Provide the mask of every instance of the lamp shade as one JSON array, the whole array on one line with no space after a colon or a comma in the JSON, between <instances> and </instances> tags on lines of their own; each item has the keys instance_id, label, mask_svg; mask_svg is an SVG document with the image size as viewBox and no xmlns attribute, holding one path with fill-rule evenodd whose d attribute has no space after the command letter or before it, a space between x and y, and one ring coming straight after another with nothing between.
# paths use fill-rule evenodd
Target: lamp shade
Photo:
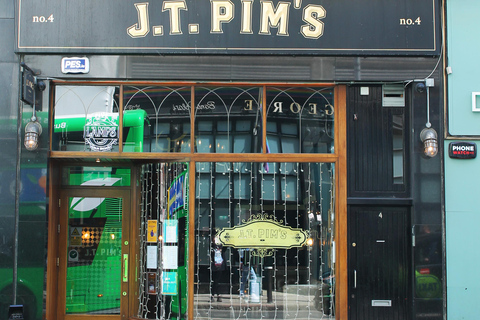
<instances>
[{"instance_id":1,"label":"lamp shade","mask_svg":"<svg viewBox=\"0 0 480 320\"><path fill-rule=\"evenodd\" d=\"M42 128L40 124L36 121L29 121L25 127L25 133L24 144L27 150L31 151L35 150L38 146L39 135L40 136L42 132Z\"/></svg>"},{"instance_id":2,"label":"lamp shade","mask_svg":"<svg viewBox=\"0 0 480 320\"><path fill-rule=\"evenodd\" d=\"M438 140L436 131L432 128L425 128L420 132L420 137L424 145L424 154L429 157L434 157L437 155L438 151Z\"/></svg>"}]
</instances>

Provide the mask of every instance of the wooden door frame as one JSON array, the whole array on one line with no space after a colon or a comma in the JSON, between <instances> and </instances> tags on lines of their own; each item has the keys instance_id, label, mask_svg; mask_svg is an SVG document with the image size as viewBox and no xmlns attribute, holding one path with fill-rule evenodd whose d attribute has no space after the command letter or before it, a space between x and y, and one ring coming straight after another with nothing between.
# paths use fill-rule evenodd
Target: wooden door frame
<instances>
[{"instance_id":1,"label":"wooden door frame","mask_svg":"<svg viewBox=\"0 0 480 320\"><path fill-rule=\"evenodd\" d=\"M336 204L337 211L336 220L336 261L337 265L336 280L336 319L341 320L348 319L348 262L347 219L347 143L346 90L346 85L339 85L335 87L335 104L337 116L335 118L336 133L335 140L335 151L338 156L337 162L338 168L336 172Z\"/></svg>"},{"instance_id":2,"label":"wooden door frame","mask_svg":"<svg viewBox=\"0 0 480 320\"><path fill-rule=\"evenodd\" d=\"M78 320L90 318L91 315L65 315L65 297L61 296L60 285L66 285L65 274L60 274L62 258L65 262L66 252L60 252L62 248L66 250L66 230L60 230L61 223L66 223L66 217L61 216L62 209L60 207L61 202L68 203L67 198L75 192L76 195L98 197L99 195L110 197L121 197L124 201L122 207L127 216L122 229L122 241L128 237L129 244L126 250L122 242L122 253L129 253L128 269L129 279L128 283L121 283L121 292L128 291L127 297L121 297L121 310L120 315L101 315L102 319L120 319L123 313L127 318L131 317L138 303L136 299L136 255L138 255L138 221L136 213L138 209L136 184L138 172L135 167L131 167L131 187L82 187L76 186L66 187L60 185L63 162L51 161L49 176L50 180L55 182L50 185L49 190L51 195L49 205L48 240L46 298L46 319L63 319Z\"/></svg>"},{"instance_id":3,"label":"wooden door frame","mask_svg":"<svg viewBox=\"0 0 480 320\"><path fill-rule=\"evenodd\" d=\"M404 275L406 279L404 283L405 287L404 293L406 294L405 301L413 301L412 280L412 267L413 259L411 250L412 246L412 239L409 230L411 229L412 207L407 201L403 201L396 204L385 202L358 205L352 204L348 206L348 217L349 223L357 219L354 215L361 215L372 214L376 216L378 213L383 215L382 219L386 219L385 214L390 217L403 216L405 223L401 224L399 223L393 225L397 226L401 225L404 227L403 232L397 233L400 237L402 234L406 250L404 252L405 259L403 259L405 268ZM348 296L349 300L349 312L353 310L354 305L362 305L355 296L355 304L353 300L352 296L358 292L363 292L360 288L353 288L353 271L358 269L358 267L365 267L365 265L359 264L357 258L358 254L349 253L347 263L352 267L350 270L350 277L349 290L351 290L351 295ZM361 244L365 245L357 230L352 227L349 228L348 243L352 248L355 243L355 250L362 250ZM389 243L403 243L399 238L382 238ZM411 304L405 309L406 315L406 319L411 319L412 315L411 310ZM392 309L397 308L398 303L392 304ZM373 235L372 230L366 230L368 234ZM376 239L382 239L380 233ZM395 300L391 300L397 302L403 299ZM351 238L355 235L358 238ZM376 264L373 268L379 267ZM359 279L362 279L360 272ZM401 255L397 251L397 256ZM349 225L354 225L354 222Z\"/></svg>"}]
</instances>

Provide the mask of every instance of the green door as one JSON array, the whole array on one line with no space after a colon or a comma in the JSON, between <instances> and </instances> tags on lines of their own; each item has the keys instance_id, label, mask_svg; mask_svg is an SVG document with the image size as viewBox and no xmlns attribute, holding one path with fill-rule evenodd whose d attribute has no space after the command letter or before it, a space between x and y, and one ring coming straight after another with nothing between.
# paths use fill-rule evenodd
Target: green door
<instances>
[{"instance_id":1,"label":"green door","mask_svg":"<svg viewBox=\"0 0 480 320\"><path fill-rule=\"evenodd\" d=\"M128 317L129 276L130 236L130 217L129 213L130 203L128 190L101 188L81 188L62 191L60 217L60 245L58 266L59 270L59 295L58 319L80 319L84 317L99 316L113 318Z\"/></svg>"}]
</instances>

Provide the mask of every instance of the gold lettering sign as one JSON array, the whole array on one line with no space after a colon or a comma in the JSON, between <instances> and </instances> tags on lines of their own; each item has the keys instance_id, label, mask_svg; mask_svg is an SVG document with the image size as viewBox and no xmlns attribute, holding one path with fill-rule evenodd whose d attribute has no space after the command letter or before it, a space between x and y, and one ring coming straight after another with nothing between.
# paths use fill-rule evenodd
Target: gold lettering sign
<instances>
[{"instance_id":1,"label":"gold lettering sign","mask_svg":"<svg viewBox=\"0 0 480 320\"><path fill-rule=\"evenodd\" d=\"M273 255L273 249L289 249L293 247L301 247L306 243L308 236L308 232L298 228L294 228L283 225L283 220L277 221L274 215L260 214L253 214L246 222L245 219L241 225L230 228L224 228L217 233L217 237L224 246L228 246L236 248L247 248L256 250L256 255L263 256L268 256Z\"/></svg>"}]
</instances>

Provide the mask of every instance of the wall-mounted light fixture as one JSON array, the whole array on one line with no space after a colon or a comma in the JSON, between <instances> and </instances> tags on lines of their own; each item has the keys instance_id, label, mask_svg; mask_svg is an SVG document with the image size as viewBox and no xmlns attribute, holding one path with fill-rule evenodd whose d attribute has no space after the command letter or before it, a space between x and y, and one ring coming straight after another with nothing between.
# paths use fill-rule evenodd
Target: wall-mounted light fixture
<instances>
[{"instance_id":1,"label":"wall-mounted light fixture","mask_svg":"<svg viewBox=\"0 0 480 320\"><path fill-rule=\"evenodd\" d=\"M21 65L22 69L22 93L21 100L27 104L32 105L33 111L32 116L30 120L25 127L25 131L24 144L27 150L31 151L36 150L38 146L39 138L42 132L41 124L37 121L36 114L36 99L35 94L36 90L44 91L46 88L46 84L42 80L38 81L35 75L36 73L31 69L24 63L22 61Z\"/></svg>"},{"instance_id":2,"label":"wall-mounted light fixture","mask_svg":"<svg viewBox=\"0 0 480 320\"><path fill-rule=\"evenodd\" d=\"M424 85L416 84L416 90L420 93L426 91L427 101L427 111L426 109L427 117L427 121L425 125L426 126L420 133L420 138L423 143L424 150L424 154L428 157L435 157L438 152L438 136L436 131L432 127L431 129L431 124L429 120L429 107L430 103L429 94L429 88L434 86L434 79L427 78Z\"/></svg>"},{"instance_id":3,"label":"wall-mounted light fixture","mask_svg":"<svg viewBox=\"0 0 480 320\"><path fill-rule=\"evenodd\" d=\"M35 93L33 96L34 98L32 107L33 109L32 117L25 127L25 133L24 144L27 150L31 151L36 150L38 146L39 138L42 132L42 128L41 124L37 121L36 114ZM43 81L37 82L35 78L35 86L41 91L45 91L45 85Z\"/></svg>"},{"instance_id":4,"label":"wall-mounted light fixture","mask_svg":"<svg viewBox=\"0 0 480 320\"><path fill-rule=\"evenodd\" d=\"M425 128L421 131L420 136L420 138L422 141L424 145L424 154L429 157L434 157L437 155L438 151L438 142L437 135L436 131L432 128Z\"/></svg>"},{"instance_id":5,"label":"wall-mounted light fixture","mask_svg":"<svg viewBox=\"0 0 480 320\"><path fill-rule=\"evenodd\" d=\"M38 145L39 138L42 132L42 128L40 124L36 119L35 114L35 110L34 108L34 113L31 119L27 124L25 128L25 133L24 144L27 150L32 151L36 149L37 149Z\"/></svg>"}]
</instances>

